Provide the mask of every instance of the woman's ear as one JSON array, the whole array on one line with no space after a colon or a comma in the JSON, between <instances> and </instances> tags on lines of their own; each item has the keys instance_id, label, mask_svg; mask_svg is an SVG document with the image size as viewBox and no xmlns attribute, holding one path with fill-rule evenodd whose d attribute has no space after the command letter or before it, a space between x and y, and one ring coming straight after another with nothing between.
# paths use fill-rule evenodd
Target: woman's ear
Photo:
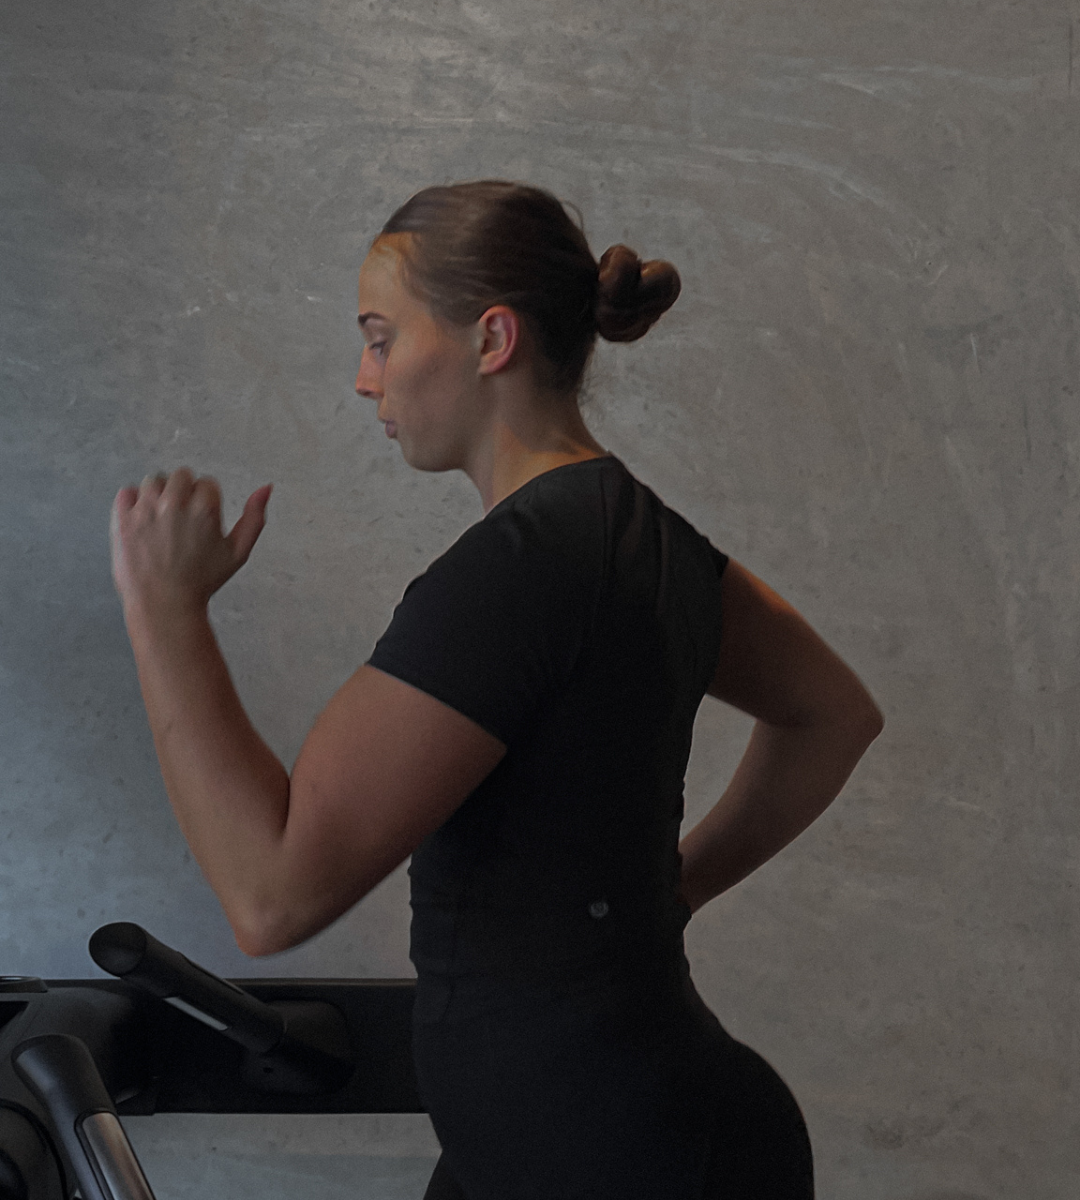
<instances>
[{"instance_id":1,"label":"woman's ear","mask_svg":"<svg viewBox=\"0 0 1080 1200\"><path fill-rule=\"evenodd\" d=\"M479 372L485 375L494 374L508 366L519 348L523 339L523 323L518 314L512 309L504 305L497 305L486 310L477 323L480 357Z\"/></svg>"}]
</instances>

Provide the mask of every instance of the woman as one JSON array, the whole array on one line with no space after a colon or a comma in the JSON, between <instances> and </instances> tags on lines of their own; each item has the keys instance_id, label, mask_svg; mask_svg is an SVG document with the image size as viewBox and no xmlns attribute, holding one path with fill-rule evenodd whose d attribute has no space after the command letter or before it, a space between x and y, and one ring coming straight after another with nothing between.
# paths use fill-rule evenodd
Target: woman
<instances>
[{"instance_id":1,"label":"woman","mask_svg":"<svg viewBox=\"0 0 1080 1200\"><path fill-rule=\"evenodd\" d=\"M773 856L828 806L881 726L880 713L856 677L788 605L666 507L588 433L575 401L597 334L621 342L641 336L679 294L675 269L613 246L598 263L559 201L541 189L491 181L423 190L387 222L359 272L359 322L366 342L356 383L413 468L466 471L487 514L410 585L371 657L332 699L307 738L290 776L247 721L207 622L207 600L245 561L261 531L270 488L256 490L231 533L222 534L218 485L183 469L119 492L113 511L113 563L167 790L181 827L246 953L264 955L298 944L334 921L412 853L412 958L418 973L413 1040L419 1086L444 1150L426 1196L474 1200L803 1199L813 1194L809 1141L795 1099L764 1061L725 1033L691 985L681 934L692 912ZM757 718L746 754L715 809L679 843L683 781L696 709L706 691Z\"/></svg>"}]
</instances>

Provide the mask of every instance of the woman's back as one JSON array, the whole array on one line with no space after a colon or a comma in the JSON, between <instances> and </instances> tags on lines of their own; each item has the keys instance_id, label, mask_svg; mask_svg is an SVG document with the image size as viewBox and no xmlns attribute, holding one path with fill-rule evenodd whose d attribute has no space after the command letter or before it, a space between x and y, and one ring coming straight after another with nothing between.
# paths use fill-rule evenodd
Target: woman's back
<instances>
[{"instance_id":1,"label":"woman's back","mask_svg":"<svg viewBox=\"0 0 1080 1200\"><path fill-rule=\"evenodd\" d=\"M777 1194L810 1195L809 1149L795 1102L766 1064L726 1035L693 989L681 941L691 911L679 897L679 832L694 716L715 669L720 637L720 581L727 559L610 455L546 471L507 497L411 585L370 662L451 704L507 743L506 757L446 823L417 847L412 860L412 957L419 973L414 1042L419 1085L447 1154L428 1196L697 1199L711 1195L712 1174L731 1188L738 1174L717 1158L717 1146L747 1146L746 1130L731 1131L763 1097L773 1116L751 1122L774 1145L789 1138L788 1171L801 1172L807 1187Z\"/></svg>"},{"instance_id":2,"label":"woman's back","mask_svg":"<svg viewBox=\"0 0 1080 1200\"><path fill-rule=\"evenodd\" d=\"M677 944L690 913L678 899L678 836L683 813L683 783L696 711L715 667L720 635L720 578L726 559L613 457L606 456L564 466L540 475L502 501L411 585L369 662L449 702L508 744L508 755L456 813L414 852L412 864L413 958L421 978L461 976L530 980L618 961L628 954L651 955Z\"/></svg>"}]
</instances>

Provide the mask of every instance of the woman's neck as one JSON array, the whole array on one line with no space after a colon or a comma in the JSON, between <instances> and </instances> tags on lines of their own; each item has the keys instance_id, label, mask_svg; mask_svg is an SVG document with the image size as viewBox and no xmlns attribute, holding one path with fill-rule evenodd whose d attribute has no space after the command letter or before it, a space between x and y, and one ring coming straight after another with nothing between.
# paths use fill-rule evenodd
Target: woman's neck
<instances>
[{"instance_id":1,"label":"woman's neck","mask_svg":"<svg viewBox=\"0 0 1080 1200\"><path fill-rule=\"evenodd\" d=\"M556 467L607 455L608 451L595 440L584 423L575 398L559 397L523 405L505 406L495 409L485 434L464 469L479 491L485 513L532 478Z\"/></svg>"}]
</instances>

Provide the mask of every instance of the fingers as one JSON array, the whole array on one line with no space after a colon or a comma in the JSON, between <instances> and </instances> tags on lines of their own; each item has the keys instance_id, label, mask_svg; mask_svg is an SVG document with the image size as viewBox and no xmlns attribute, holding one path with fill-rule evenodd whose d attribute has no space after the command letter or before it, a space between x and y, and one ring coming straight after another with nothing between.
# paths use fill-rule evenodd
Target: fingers
<instances>
[{"instance_id":1,"label":"fingers","mask_svg":"<svg viewBox=\"0 0 1080 1200\"><path fill-rule=\"evenodd\" d=\"M138 488L132 487L121 489L114 502L112 522L114 530L123 516L140 502L151 505L160 518L169 510L181 513L185 511L194 518L208 518L215 522L219 537L223 536L221 529L222 498L220 485L214 478L207 476L196 478L190 468L182 467L168 475L161 473L146 476ZM238 566L246 561L265 524L265 512L273 485L267 484L259 488L248 498L241 516L225 539L232 558Z\"/></svg>"},{"instance_id":2,"label":"fingers","mask_svg":"<svg viewBox=\"0 0 1080 1200\"><path fill-rule=\"evenodd\" d=\"M138 498L156 498L161 495L168 478L164 473L159 473L145 476L137 490Z\"/></svg>"},{"instance_id":3,"label":"fingers","mask_svg":"<svg viewBox=\"0 0 1080 1200\"><path fill-rule=\"evenodd\" d=\"M145 476L137 491L138 499L155 501L161 499L168 501L175 505L183 506L189 499L195 482L193 472L187 467L181 467L169 474L161 472Z\"/></svg>"},{"instance_id":4,"label":"fingers","mask_svg":"<svg viewBox=\"0 0 1080 1200\"><path fill-rule=\"evenodd\" d=\"M193 512L198 515L205 515L214 519L220 529L220 519L222 498L220 485L213 477L203 476L193 482L190 499L190 505Z\"/></svg>"},{"instance_id":5,"label":"fingers","mask_svg":"<svg viewBox=\"0 0 1080 1200\"><path fill-rule=\"evenodd\" d=\"M114 510L119 513L123 513L130 510L137 501L139 493L139 488L132 486L127 486L119 490L114 500Z\"/></svg>"},{"instance_id":6,"label":"fingers","mask_svg":"<svg viewBox=\"0 0 1080 1200\"><path fill-rule=\"evenodd\" d=\"M168 507L181 509L189 504L207 512L220 512L220 488L216 481L210 477L196 478L190 468L183 466L168 474L160 472L145 477L137 489L129 488L122 490L133 494L137 500L155 502L160 501Z\"/></svg>"},{"instance_id":7,"label":"fingers","mask_svg":"<svg viewBox=\"0 0 1080 1200\"><path fill-rule=\"evenodd\" d=\"M114 500L110 515L110 536L115 543L122 517L132 509L138 500L139 489L133 486L127 486L119 490Z\"/></svg>"},{"instance_id":8,"label":"fingers","mask_svg":"<svg viewBox=\"0 0 1080 1200\"><path fill-rule=\"evenodd\" d=\"M195 477L190 468L185 466L177 469L168 476L160 492L160 498L165 503L177 507L183 507L191 498L195 485Z\"/></svg>"},{"instance_id":9,"label":"fingers","mask_svg":"<svg viewBox=\"0 0 1080 1200\"><path fill-rule=\"evenodd\" d=\"M273 485L268 483L255 490L247 500L242 514L227 537L237 561L242 564L246 561L265 525L265 513Z\"/></svg>"},{"instance_id":10,"label":"fingers","mask_svg":"<svg viewBox=\"0 0 1080 1200\"><path fill-rule=\"evenodd\" d=\"M190 468L183 466L169 474L164 473L148 474L137 488L132 486L121 489L113 505L124 513L140 500L164 501L169 507L181 508L188 506L199 513L220 514L222 502L221 488L217 480L209 476L195 477ZM254 503L260 512L265 509L272 485L264 485L249 498L248 505Z\"/></svg>"}]
</instances>

